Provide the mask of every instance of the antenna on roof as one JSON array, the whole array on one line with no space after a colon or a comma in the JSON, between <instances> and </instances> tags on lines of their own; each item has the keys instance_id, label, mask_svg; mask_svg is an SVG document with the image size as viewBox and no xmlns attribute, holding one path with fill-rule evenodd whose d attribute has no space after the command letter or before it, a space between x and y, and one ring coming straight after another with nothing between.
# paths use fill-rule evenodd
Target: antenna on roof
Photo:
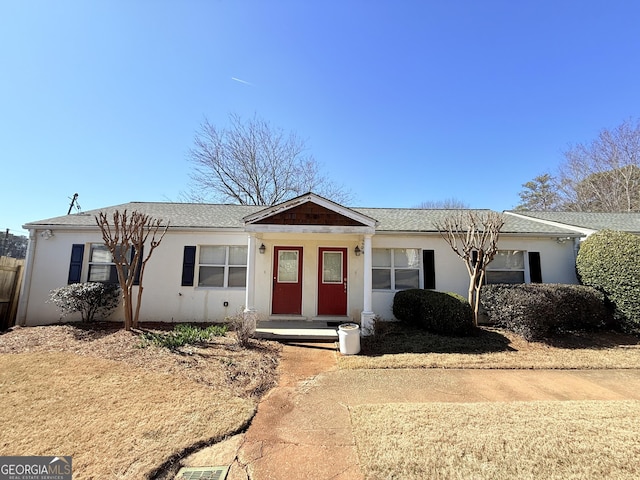
<instances>
[{"instance_id":1,"label":"antenna on roof","mask_svg":"<svg viewBox=\"0 0 640 480\"><path fill-rule=\"evenodd\" d=\"M72 200L71 198L71 203L68 210L67 214L68 216L71 212L75 204L76 209L78 213L81 211L81 208L78 202L77 203L78 193L74 193Z\"/></svg>"}]
</instances>

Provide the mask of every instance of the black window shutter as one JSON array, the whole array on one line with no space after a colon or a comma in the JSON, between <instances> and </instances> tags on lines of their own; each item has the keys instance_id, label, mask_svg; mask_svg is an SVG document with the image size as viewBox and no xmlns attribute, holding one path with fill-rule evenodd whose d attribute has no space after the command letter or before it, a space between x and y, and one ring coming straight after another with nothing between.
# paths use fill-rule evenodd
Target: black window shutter
<instances>
[{"instance_id":1,"label":"black window shutter","mask_svg":"<svg viewBox=\"0 0 640 480\"><path fill-rule=\"evenodd\" d=\"M185 246L184 249L183 261L182 278L181 286L194 286L194 278L196 258L196 246Z\"/></svg>"},{"instance_id":2,"label":"black window shutter","mask_svg":"<svg viewBox=\"0 0 640 480\"><path fill-rule=\"evenodd\" d=\"M423 271L424 289L436 289L435 263L435 254L434 250L423 250Z\"/></svg>"},{"instance_id":3,"label":"black window shutter","mask_svg":"<svg viewBox=\"0 0 640 480\"><path fill-rule=\"evenodd\" d=\"M142 265L144 250L144 246L142 246L136 267L133 285L140 285L140 272ZM133 259L135 255L135 246L131 246L131 259Z\"/></svg>"},{"instance_id":4,"label":"black window shutter","mask_svg":"<svg viewBox=\"0 0 640 480\"><path fill-rule=\"evenodd\" d=\"M540 252L528 252L529 263L530 279L531 283L542 283L541 263L540 256Z\"/></svg>"},{"instance_id":5,"label":"black window shutter","mask_svg":"<svg viewBox=\"0 0 640 480\"><path fill-rule=\"evenodd\" d=\"M81 280L82 267L84 251L84 244L73 244L72 246L70 264L68 278L68 284L79 283Z\"/></svg>"}]
</instances>

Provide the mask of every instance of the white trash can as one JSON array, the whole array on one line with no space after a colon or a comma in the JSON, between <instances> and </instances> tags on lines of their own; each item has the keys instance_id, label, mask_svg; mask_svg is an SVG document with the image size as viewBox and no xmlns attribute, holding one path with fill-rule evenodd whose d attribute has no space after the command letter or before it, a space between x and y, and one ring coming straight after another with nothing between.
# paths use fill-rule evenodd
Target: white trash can
<instances>
[{"instance_id":1,"label":"white trash can","mask_svg":"<svg viewBox=\"0 0 640 480\"><path fill-rule=\"evenodd\" d=\"M354 323L340 324L338 328L339 346L339 350L342 355L354 355L360 353L360 328L358 324Z\"/></svg>"}]
</instances>

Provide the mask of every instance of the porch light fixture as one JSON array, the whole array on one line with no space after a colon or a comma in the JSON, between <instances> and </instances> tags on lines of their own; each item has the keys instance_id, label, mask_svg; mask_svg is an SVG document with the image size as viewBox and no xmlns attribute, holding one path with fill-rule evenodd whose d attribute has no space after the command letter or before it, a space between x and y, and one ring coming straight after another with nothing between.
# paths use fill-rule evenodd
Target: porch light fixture
<instances>
[{"instance_id":1,"label":"porch light fixture","mask_svg":"<svg viewBox=\"0 0 640 480\"><path fill-rule=\"evenodd\" d=\"M264 244L265 243L262 243L259 248L259 252L260 254L264 254L266 252L266 248Z\"/></svg>"},{"instance_id":2,"label":"porch light fixture","mask_svg":"<svg viewBox=\"0 0 640 480\"><path fill-rule=\"evenodd\" d=\"M354 250L354 252L356 256L360 256L362 252L362 251L359 247L358 245L357 245Z\"/></svg>"}]
</instances>

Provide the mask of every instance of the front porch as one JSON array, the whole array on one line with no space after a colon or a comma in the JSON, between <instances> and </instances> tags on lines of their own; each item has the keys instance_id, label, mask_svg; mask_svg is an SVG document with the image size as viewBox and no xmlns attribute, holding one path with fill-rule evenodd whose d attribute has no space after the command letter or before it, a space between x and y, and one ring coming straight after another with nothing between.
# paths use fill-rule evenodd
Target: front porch
<instances>
[{"instance_id":1,"label":"front porch","mask_svg":"<svg viewBox=\"0 0 640 480\"><path fill-rule=\"evenodd\" d=\"M262 321L256 333L264 338L320 339L337 340L337 328L340 323L357 322L367 326L374 315L372 308L372 238L375 233L376 220L313 194L307 194L279 205L269 207L243 218L244 231L248 233L246 275L245 311L260 312Z\"/></svg>"}]
</instances>

